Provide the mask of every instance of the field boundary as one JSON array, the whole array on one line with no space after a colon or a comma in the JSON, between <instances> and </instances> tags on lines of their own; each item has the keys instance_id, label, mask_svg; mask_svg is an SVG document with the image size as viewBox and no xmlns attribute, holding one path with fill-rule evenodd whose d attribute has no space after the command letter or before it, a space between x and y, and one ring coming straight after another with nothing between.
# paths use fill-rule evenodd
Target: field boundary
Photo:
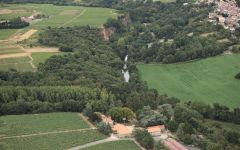
<instances>
[{"instance_id":1,"label":"field boundary","mask_svg":"<svg viewBox=\"0 0 240 150\"><path fill-rule=\"evenodd\" d=\"M82 119L92 128L96 129L96 127L84 116L80 113L77 114L82 118L80 119Z\"/></svg>"},{"instance_id":2,"label":"field boundary","mask_svg":"<svg viewBox=\"0 0 240 150\"><path fill-rule=\"evenodd\" d=\"M96 128L86 128L84 129L79 129L69 130L59 131L47 132L41 133L31 134L21 135L15 136L1 137L0 140L6 139L19 138L29 137L36 136L45 135L54 134L65 133L74 132L78 132L92 130L96 130Z\"/></svg>"},{"instance_id":3,"label":"field boundary","mask_svg":"<svg viewBox=\"0 0 240 150\"><path fill-rule=\"evenodd\" d=\"M88 9L84 9L80 14L74 17L70 20L59 26L60 27L58 28L63 27L68 24L75 20L76 19L84 14L87 10Z\"/></svg>"},{"instance_id":4,"label":"field boundary","mask_svg":"<svg viewBox=\"0 0 240 150\"><path fill-rule=\"evenodd\" d=\"M84 144L85 145L82 145L70 148L67 150L79 150L90 147L95 146L100 144L109 143L107 142L122 141L132 141L142 150L147 150L141 146L134 138L120 138L114 137L116 138L110 137L106 139L105 139L92 142Z\"/></svg>"}]
</instances>

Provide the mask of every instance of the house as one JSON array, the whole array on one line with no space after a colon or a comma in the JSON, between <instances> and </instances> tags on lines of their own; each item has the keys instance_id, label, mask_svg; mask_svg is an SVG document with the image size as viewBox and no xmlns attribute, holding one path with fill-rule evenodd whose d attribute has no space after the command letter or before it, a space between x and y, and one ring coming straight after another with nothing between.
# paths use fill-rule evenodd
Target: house
<instances>
[{"instance_id":1,"label":"house","mask_svg":"<svg viewBox=\"0 0 240 150\"><path fill-rule=\"evenodd\" d=\"M163 125L158 125L156 126L151 126L147 128L147 131L153 136L160 136L162 133L163 132L165 131L165 126Z\"/></svg>"},{"instance_id":2,"label":"house","mask_svg":"<svg viewBox=\"0 0 240 150\"><path fill-rule=\"evenodd\" d=\"M225 21L225 17L224 17L220 15L219 14L218 19L220 23L224 23Z\"/></svg>"},{"instance_id":3,"label":"house","mask_svg":"<svg viewBox=\"0 0 240 150\"><path fill-rule=\"evenodd\" d=\"M131 137L132 135L133 129L130 128L122 124L115 124L112 129L113 133L118 134L116 135L120 138L127 137Z\"/></svg>"}]
</instances>

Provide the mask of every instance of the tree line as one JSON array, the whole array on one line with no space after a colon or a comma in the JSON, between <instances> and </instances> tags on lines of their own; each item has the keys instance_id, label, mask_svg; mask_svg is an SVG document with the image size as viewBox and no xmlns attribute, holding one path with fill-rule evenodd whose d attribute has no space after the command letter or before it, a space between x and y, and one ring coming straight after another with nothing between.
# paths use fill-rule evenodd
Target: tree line
<instances>
[{"instance_id":1,"label":"tree line","mask_svg":"<svg viewBox=\"0 0 240 150\"><path fill-rule=\"evenodd\" d=\"M0 20L0 29L18 29L26 27L30 25L28 22L22 21L20 17L17 17L19 18L15 18L10 20Z\"/></svg>"}]
</instances>

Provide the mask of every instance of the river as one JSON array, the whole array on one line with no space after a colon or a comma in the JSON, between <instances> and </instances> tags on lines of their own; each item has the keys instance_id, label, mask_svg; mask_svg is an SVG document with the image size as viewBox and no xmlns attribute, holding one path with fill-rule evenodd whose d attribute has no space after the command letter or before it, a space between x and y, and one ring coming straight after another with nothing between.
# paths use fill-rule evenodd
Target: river
<instances>
[{"instance_id":1,"label":"river","mask_svg":"<svg viewBox=\"0 0 240 150\"><path fill-rule=\"evenodd\" d=\"M124 64L122 72L124 77L124 81L128 83L130 78L130 76L127 65L128 57L128 55L126 55L124 60L125 64Z\"/></svg>"}]
</instances>

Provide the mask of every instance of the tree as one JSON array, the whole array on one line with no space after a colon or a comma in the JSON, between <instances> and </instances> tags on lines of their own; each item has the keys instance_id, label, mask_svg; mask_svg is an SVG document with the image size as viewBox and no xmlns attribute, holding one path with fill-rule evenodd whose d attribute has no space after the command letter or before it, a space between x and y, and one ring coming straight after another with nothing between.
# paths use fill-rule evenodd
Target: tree
<instances>
[{"instance_id":1,"label":"tree","mask_svg":"<svg viewBox=\"0 0 240 150\"><path fill-rule=\"evenodd\" d=\"M134 118L135 118L135 113L130 109L126 107L112 107L114 108L110 109L109 114L112 118L114 121L119 122L123 122L131 120Z\"/></svg>"},{"instance_id":2,"label":"tree","mask_svg":"<svg viewBox=\"0 0 240 150\"><path fill-rule=\"evenodd\" d=\"M178 126L178 124L173 120L169 120L166 125L167 127L170 131L175 132L177 130Z\"/></svg>"},{"instance_id":3,"label":"tree","mask_svg":"<svg viewBox=\"0 0 240 150\"><path fill-rule=\"evenodd\" d=\"M240 137L239 133L238 133L234 131L226 131L224 135L224 136L228 142L229 142L233 144L235 144L239 143L239 139Z\"/></svg>"},{"instance_id":4,"label":"tree","mask_svg":"<svg viewBox=\"0 0 240 150\"><path fill-rule=\"evenodd\" d=\"M154 145L154 149L152 150L166 150L168 149L164 147L163 142L162 144L160 140L159 142L158 142Z\"/></svg>"},{"instance_id":5,"label":"tree","mask_svg":"<svg viewBox=\"0 0 240 150\"><path fill-rule=\"evenodd\" d=\"M148 133L148 131L144 129L145 130L137 129L138 130L134 131L134 137L138 143L139 142L144 148L148 149L152 149L154 145L154 140L150 133Z\"/></svg>"}]
</instances>

